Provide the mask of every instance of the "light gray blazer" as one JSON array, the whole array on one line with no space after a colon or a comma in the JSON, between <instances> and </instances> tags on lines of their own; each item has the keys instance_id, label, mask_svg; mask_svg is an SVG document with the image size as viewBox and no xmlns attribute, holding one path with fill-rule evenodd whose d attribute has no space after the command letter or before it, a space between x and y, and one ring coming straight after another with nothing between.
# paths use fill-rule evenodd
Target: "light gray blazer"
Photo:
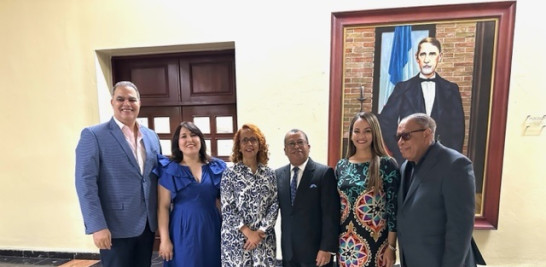
<instances>
[{"instance_id":1,"label":"light gray blazer","mask_svg":"<svg viewBox=\"0 0 546 267\"><path fill-rule=\"evenodd\" d=\"M399 192L398 201L397 226L402 266L407 267L447 267L476 266L470 246L474 222L475 204L475 178L471 161L463 155L437 142L430 147L428 152L414 173L413 181L405 198L403 194L407 163L406 160L401 167L402 180Z\"/></svg>"},{"instance_id":2,"label":"light gray blazer","mask_svg":"<svg viewBox=\"0 0 546 267\"><path fill-rule=\"evenodd\" d=\"M141 174L138 164L121 130L112 118L109 122L86 128L82 130L80 139L76 149L76 161L75 180L76 188L84 221L86 234L91 234L99 230L109 228L113 238L123 238L139 236L143 231L147 221L153 233L157 228L157 176L151 172L157 165L157 155L161 153L157 134L148 128L142 126L138 129L142 133L146 156L143 174Z\"/></svg>"}]
</instances>

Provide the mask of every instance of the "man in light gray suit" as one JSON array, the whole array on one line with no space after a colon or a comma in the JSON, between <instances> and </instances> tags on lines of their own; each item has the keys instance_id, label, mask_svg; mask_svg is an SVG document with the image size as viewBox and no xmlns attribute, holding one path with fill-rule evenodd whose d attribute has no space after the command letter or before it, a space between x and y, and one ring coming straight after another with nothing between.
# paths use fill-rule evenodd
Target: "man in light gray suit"
<instances>
[{"instance_id":1,"label":"man in light gray suit","mask_svg":"<svg viewBox=\"0 0 546 267\"><path fill-rule=\"evenodd\" d=\"M152 173L152 169L157 166L157 155L161 152L157 134L144 126L139 125L136 121L140 108L140 96L137 88L132 82L117 82L112 91L111 104L114 111L114 117L108 122L83 129L76 150L76 167L75 182L85 226L85 234L92 234L95 245L100 249L101 266L130 267L150 266L157 221L157 177Z\"/></svg>"},{"instance_id":2,"label":"man in light gray suit","mask_svg":"<svg viewBox=\"0 0 546 267\"><path fill-rule=\"evenodd\" d=\"M471 247L475 208L475 179L471 161L463 155L453 149L447 148L434 139L436 127L435 121L428 115L421 113L416 113L404 118L399 124L396 137L401 154L406 160L401 166L402 181L399 192L397 220L398 240L400 247L401 262L403 267L461 267L476 266Z\"/></svg>"}]
</instances>

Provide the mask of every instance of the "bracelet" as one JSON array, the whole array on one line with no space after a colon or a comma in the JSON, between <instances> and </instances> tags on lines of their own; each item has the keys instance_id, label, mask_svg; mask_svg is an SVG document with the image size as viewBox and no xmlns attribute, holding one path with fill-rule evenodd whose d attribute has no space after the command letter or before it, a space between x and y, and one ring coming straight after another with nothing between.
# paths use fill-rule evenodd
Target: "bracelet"
<instances>
[{"instance_id":1,"label":"bracelet","mask_svg":"<svg viewBox=\"0 0 546 267\"><path fill-rule=\"evenodd\" d=\"M388 244L388 248L395 252L397 251L397 248L390 244Z\"/></svg>"}]
</instances>

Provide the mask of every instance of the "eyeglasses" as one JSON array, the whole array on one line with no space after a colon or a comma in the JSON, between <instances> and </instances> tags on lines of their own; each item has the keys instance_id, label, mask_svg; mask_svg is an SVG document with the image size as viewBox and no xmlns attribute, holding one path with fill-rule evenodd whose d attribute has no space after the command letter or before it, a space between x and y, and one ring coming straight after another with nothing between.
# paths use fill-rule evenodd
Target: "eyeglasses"
<instances>
[{"instance_id":1,"label":"eyeglasses","mask_svg":"<svg viewBox=\"0 0 546 267\"><path fill-rule=\"evenodd\" d=\"M307 142L303 140L300 140L296 141L292 141L285 144L285 145L289 147L294 148L297 146L302 146L306 144L307 144Z\"/></svg>"},{"instance_id":2,"label":"eyeglasses","mask_svg":"<svg viewBox=\"0 0 546 267\"><path fill-rule=\"evenodd\" d=\"M252 144L256 144L258 141L258 139L254 137L248 138L244 137L246 138L244 138L240 140L241 144L247 144L249 142Z\"/></svg>"},{"instance_id":3,"label":"eyeglasses","mask_svg":"<svg viewBox=\"0 0 546 267\"><path fill-rule=\"evenodd\" d=\"M421 132L427 130L425 129L417 129L419 130L415 130L407 132L403 132L395 135L395 140L398 141L399 141L401 137L404 141L407 141L411 139L411 134L415 132Z\"/></svg>"}]
</instances>

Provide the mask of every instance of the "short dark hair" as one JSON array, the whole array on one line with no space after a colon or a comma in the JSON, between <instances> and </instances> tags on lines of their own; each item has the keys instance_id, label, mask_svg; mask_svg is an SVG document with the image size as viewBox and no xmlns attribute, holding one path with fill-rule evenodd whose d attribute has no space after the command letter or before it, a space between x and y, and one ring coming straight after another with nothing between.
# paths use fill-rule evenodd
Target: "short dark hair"
<instances>
[{"instance_id":1,"label":"short dark hair","mask_svg":"<svg viewBox=\"0 0 546 267\"><path fill-rule=\"evenodd\" d=\"M421 45L424 43L429 43L438 48L440 54L442 51L442 49L440 41L434 37L424 37L418 44L418 48L416 53L416 57L418 57L419 54L421 49Z\"/></svg>"},{"instance_id":2,"label":"short dark hair","mask_svg":"<svg viewBox=\"0 0 546 267\"><path fill-rule=\"evenodd\" d=\"M309 144L309 140L307 134L303 131L299 129L294 128L294 129L289 130L288 133L294 133L292 134L298 133L302 133L304 135L305 139L305 142L306 140L307 144ZM286 134L284 140L285 146L286 144Z\"/></svg>"}]
</instances>

